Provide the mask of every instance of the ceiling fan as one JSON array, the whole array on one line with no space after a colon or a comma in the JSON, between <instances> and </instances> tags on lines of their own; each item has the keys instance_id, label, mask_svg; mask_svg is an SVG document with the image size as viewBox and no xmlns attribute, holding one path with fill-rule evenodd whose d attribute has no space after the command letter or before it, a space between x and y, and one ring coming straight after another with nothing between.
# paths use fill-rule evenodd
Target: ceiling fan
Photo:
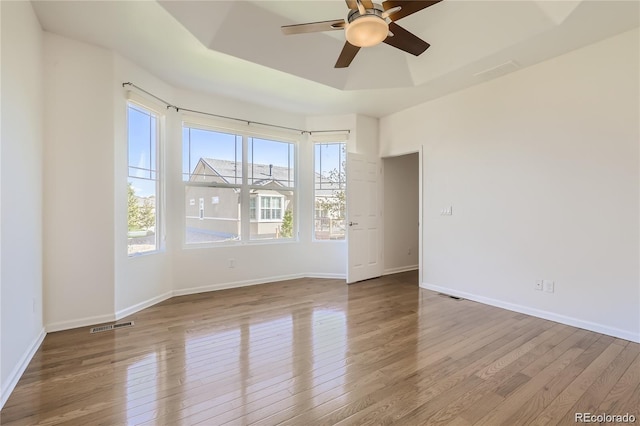
<instances>
[{"instance_id":1,"label":"ceiling fan","mask_svg":"<svg viewBox=\"0 0 640 426\"><path fill-rule=\"evenodd\" d=\"M345 0L347 5L350 10L346 20L334 20L284 26L280 27L285 35L338 30L345 29L346 41L334 68L345 68L350 65L361 47L370 47L383 42L418 57L431 45L398 25L396 21L435 4L443 0L385 0L381 5L373 3L372 0Z\"/></svg>"}]
</instances>

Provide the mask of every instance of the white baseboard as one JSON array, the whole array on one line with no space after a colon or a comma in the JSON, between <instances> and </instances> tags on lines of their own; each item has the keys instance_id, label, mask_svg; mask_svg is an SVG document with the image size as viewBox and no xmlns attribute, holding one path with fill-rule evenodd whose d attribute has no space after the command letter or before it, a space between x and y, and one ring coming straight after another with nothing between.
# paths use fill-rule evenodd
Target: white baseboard
<instances>
[{"instance_id":1,"label":"white baseboard","mask_svg":"<svg viewBox=\"0 0 640 426\"><path fill-rule=\"evenodd\" d=\"M344 274L314 273L309 274L295 274L226 283L221 283L191 288L173 290L123 309L115 312L114 315L102 315L52 323L46 325L46 332L48 333L82 327L86 327L116 321L175 296L179 296L242 287L269 283L287 280L305 278L346 279Z\"/></svg>"},{"instance_id":2,"label":"white baseboard","mask_svg":"<svg viewBox=\"0 0 640 426\"><path fill-rule=\"evenodd\" d=\"M98 324L106 323L111 322L116 320L115 314L107 314L105 315L100 315L91 317L87 317L78 319L65 321L61 321L49 324L46 325L46 331L47 333L66 330L75 328L91 326Z\"/></svg>"},{"instance_id":3,"label":"white baseboard","mask_svg":"<svg viewBox=\"0 0 640 426\"><path fill-rule=\"evenodd\" d=\"M564 324L583 329L615 337L634 342L640 343L640 335L627 330L620 329L551 312L516 304L461 291L428 283L421 283L419 287L449 295L458 297L501 308Z\"/></svg>"},{"instance_id":4,"label":"white baseboard","mask_svg":"<svg viewBox=\"0 0 640 426\"><path fill-rule=\"evenodd\" d=\"M42 343L46 335L45 329L42 328L39 334L31 344L26 352L25 352L16 366L9 376L6 383L2 387L0 393L0 409L3 407L12 392L35 354Z\"/></svg>"},{"instance_id":5,"label":"white baseboard","mask_svg":"<svg viewBox=\"0 0 640 426\"><path fill-rule=\"evenodd\" d=\"M410 265L408 266L404 266L400 267L390 268L384 270L382 275L388 275L405 272L417 270L419 269L419 265Z\"/></svg>"},{"instance_id":6,"label":"white baseboard","mask_svg":"<svg viewBox=\"0 0 640 426\"><path fill-rule=\"evenodd\" d=\"M304 273L302 277L299 278L312 278L331 279L346 279L346 274L342 274L320 273L308 273L310 274L305 274Z\"/></svg>"},{"instance_id":7,"label":"white baseboard","mask_svg":"<svg viewBox=\"0 0 640 426\"><path fill-rule=\"evenodd\" d=\"M173 297L173 291L168 291L168 292L131 306L120 310L115 312L115 319L116 321L159 303Z\"/></svg>"},{"instance_id":8,"label":"white baseboard","mask_svg":"<svg viewBox=\"0 0 640 426\"><path fill-rule=\"evenodd\" d=\"M275 282L280 281L303 278L309 274L292 274L290 275L286 275L250 280L239 281L227 283L221 283L183 289L174 289L173 296L178 296L201 293L220 290L229 289Z\"/></svg>"},{"instance_id":9,"label":"white baseboard","mask_svg":"<svg viewBox=\"0 0 640 426\"><path fill-rule=\"evenodd\" d=\"M114 315L104 315L89 317L73 320L56 322L46 325L46 330L48 333L82 327L86 327L116 321L122 318L130 315L149 307L168 299L174 296L174 292L170 291L147 300L115 312Z\"/></svg>"}]
</instances>

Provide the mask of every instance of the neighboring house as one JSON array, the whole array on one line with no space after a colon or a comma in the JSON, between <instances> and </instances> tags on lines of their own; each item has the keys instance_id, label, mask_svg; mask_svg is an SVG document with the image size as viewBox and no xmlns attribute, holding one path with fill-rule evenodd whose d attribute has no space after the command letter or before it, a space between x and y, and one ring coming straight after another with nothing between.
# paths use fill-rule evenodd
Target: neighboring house
<instances>
[{"instance_id":1,"label":"neighboring house","mask_svg":"<svg viewBox=\"0 0 640 426\"><path fill-rule=\"evenodd\" d=\"M250 235L254 238L281 238L281 228L285 211L293 208L293 191L286 188L294 185L294 170L286 167L263 164L251 164L248 173L249 182L252 187L250 194ZM207 234L209 241L213 235L215 240L225 240L238 239L240 234L240 196L240 189L232 187L200 186L187 186L185 193L187 230L191 238L197 238L197 234ZM189 178L189 182L200 183L215 183L229 185L240 185L242 181L242 164L238 162L206 158L200 158Z\"/></svg>"}]
</instances>

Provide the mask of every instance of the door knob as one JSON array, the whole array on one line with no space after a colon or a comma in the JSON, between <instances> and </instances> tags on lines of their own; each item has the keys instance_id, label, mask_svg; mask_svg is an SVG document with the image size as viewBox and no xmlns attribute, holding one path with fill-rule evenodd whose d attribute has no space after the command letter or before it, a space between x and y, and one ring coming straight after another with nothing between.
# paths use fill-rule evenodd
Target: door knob
<instances>
[{"instance_id":1,"label":"door knob","mask_svg":"<svg viewBox=\"0 0 640 426\"><path fill-rule=\"evenodd\" d=\"M358 224L357 222L349 222L349 226L359 225Z\"/></svg>"}]
</instances>

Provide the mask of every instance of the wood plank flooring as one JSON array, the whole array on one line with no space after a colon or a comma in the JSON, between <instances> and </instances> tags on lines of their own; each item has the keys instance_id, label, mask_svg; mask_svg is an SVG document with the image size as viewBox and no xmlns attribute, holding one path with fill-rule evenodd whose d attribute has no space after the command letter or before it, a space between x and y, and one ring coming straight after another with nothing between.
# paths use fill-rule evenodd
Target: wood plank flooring
<instances>
[{"instance_id":1,"label":"wood plank flooring","mask_svg":"<svg viewBox=\"0 0 640 426\"><path fill-rule=\"evenodd\" d=\"M615 338L464 300L458 301L418 287L416 273L402 273L347 286L342 280L302 279L174 298L122 320L133 320L136 326L90 335L87 327L48 335L0 414L1 425L352 425L398 424L403 425L557 425L574 424L574 413L633 414L640 423L640 345Z\"/></svg>"}]
</instances>

